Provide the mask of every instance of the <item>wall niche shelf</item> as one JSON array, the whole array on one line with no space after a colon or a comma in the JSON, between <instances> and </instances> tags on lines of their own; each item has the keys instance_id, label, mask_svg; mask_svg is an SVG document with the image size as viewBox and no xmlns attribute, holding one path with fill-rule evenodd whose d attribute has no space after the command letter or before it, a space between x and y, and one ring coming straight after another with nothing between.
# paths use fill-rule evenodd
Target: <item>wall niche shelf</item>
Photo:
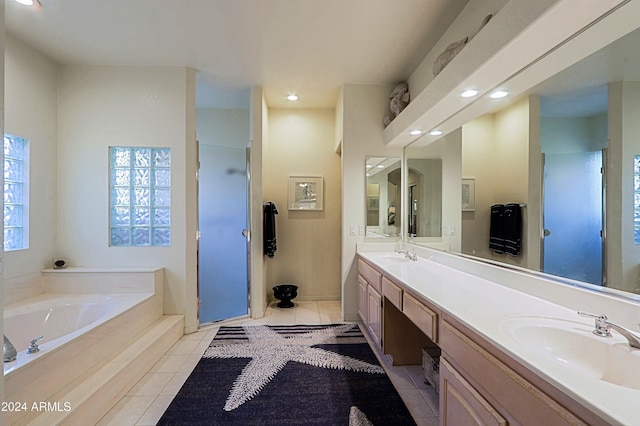
<instances>
[{"instance_id":1,"label":"wall niche shelf","mask_svg":"<svg viewBox=\"0 0 640 426\"><path fill-rule=\"evenodd\" d=\"M446 134L497 106L496 100L483 96L493 90L508 84L509 98L523 93L534 85L609 43L632 29L629 24L622 23L611 35L611 28L598 31L598 23L605 17L629 12L636 13L638 8L636 4L627 0L588 0L588 5L582 0L509 0L489 22L431 82L418 95L412 94L413 99L401 113L384 129L384 144L390 147L405 147L418 138L424 146L438 138L427 134L436 127ZM576 47L573 42L577 35L600 33L596 38L592 36L595 46L582 43ZM479 94L471 98L461 98L459 93L468 88L479 89ZM422 136L413 136L408 133L416 127L424 131ZM448 32L442 38L448 40ZM449 36L451 43L456 37ZM440 49L440 43L433 49Z\"/></svg>"}]
</instances>

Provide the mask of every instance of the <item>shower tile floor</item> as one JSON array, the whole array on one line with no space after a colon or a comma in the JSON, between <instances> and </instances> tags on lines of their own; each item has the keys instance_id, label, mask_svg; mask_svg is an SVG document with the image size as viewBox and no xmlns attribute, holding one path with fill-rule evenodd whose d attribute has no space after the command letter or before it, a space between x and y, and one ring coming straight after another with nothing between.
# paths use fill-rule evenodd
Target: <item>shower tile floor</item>
<instances>
[{"instance_id":1,"label":"shower tile floor","mask_svg":"<svg viewBox=\"0 0 640 426\"><path fill-rule=\"evenodd\" d=\"M221 325L245 325L318 324L341 323L340 301L307 301L295 302L295 307L291 309L278 309L276 300L268 307L264 317L260 319L241 319L202 327L198 332L183 336L155 365L105 416L97 425L102 426L129 426L155 425L171 402L201 357ZM421 366L392 366L378 352L378 356L392 381L419 426L438 426L438 397L433 388L423 382Z\"/></svg>"}]
</instances>

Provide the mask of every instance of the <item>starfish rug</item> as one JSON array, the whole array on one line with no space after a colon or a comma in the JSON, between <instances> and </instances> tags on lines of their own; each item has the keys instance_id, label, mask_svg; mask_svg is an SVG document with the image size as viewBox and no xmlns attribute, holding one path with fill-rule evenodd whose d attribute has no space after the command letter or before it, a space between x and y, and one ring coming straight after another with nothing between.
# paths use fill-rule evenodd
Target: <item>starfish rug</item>
<instances>
[{"instance_id":1,"label":"starfish rug","mask_svg":"<svg viewBox=\"0 0 640 426\"><path fill-rule=\"evenodd\" d=\"M372 351L357 324L337 324L335 325L253 326L221 327L205 353L160 420L158 425L342 425L348 426L387 425L415 425L411 415Z\"/></svg>"}]
</instances>

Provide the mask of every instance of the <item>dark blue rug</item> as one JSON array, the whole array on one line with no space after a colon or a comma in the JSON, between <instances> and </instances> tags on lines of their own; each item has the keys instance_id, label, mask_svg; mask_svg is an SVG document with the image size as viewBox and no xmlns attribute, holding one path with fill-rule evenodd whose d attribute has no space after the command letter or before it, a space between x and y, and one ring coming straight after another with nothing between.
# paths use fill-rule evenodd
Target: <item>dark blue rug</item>
<instances>
[{"instance_id":1,"label":"dark blue rug","mask_svg":"<svg viewBox=\"0 0 640 426\"><path fill-rule=\"evenodd\" d=\"M222 327L189 377L160 420L159 425L416 425L411 416L356 324L339 324L316 326L268 326Z\"/></svg>"}]
</instances>

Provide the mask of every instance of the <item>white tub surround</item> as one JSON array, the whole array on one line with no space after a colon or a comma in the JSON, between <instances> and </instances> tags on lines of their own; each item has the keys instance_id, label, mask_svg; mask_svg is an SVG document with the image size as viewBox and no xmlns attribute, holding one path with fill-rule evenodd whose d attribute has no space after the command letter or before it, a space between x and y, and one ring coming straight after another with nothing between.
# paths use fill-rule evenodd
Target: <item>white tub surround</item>
<instances>
[{"instance_id":1,"label":"white tub surround","mask_svg":"<svg viewBox=\"0 0 640 426\"><path fill-rule=\"evenodd\" d=\"M427 302L437 314L439 325L436 341L443 339L450 343L459 337L455 328L479 337L478 350L482 350L483 346L506 364L520 366L530 382L549 388L544 390L554 398L573 401L572 411L578 416L596 424L601 419L603 424L637 424L636 407L640 393L640 350L631 350L623 337L614 330L612 339L603 340L590 334L594 327L593 319L580 317L575 311L582 310L607 315L611 321L635 331L640 320L640 304L628 298L555 282L549 279L523 272L482 263L451 254L405 244L403 248L420 255L418 261L411 261L396 253L394 244L364 244L357 247L359 256L382 274L398 285L405 293ZM569 367L550 356L542 346L529 342L542 337L534 335L550 330L537 327L553 327L557 323L579 334L579 343L585 343L584 357L594 356L591 349L603 344L612 344L619 355L616 359L598 359L603 364L589 370L591 358L583 365L576 366L575 360L581 356L579 346L574 353L567 353ZM533 334L522 334L518 327L532 327ZM558 338L550 337L551 344L557 344Z\"/></svg>"},{"instance_id":2,"label":"white tub surround","mask_svg":"<svg viewBox=\"0 0 640 426\"><path fill-rule=\"evenodd\" d=\"M8 424L24 424L32 422L43 424L74 423L73 419L89 424L98 421L170 347L182 334L184 320L182 315L163 316L162 308L163 268L128 268L124 269L84 268L43 271L43 287L46 293L6 306L4 310L6 333L18 350L17 361L4 364L4 400L26 403L27 411L4 412L4 421ZM30 408L43 401L69 408L53 412L39 412ZM45 337L38 343L40 352L27 354L28 341L40 335Z\"/></svg>"},{"instance_id":3,"label":"white tub surround","mask_svg":"<svg viewBox=\"0 0 640 426\"><path fill-rule=\"evenodd\" d=\"M71 267L63 269L46 269L42 271L43 283L43 289L45 293L92 293L96 294L115 293L153 293L162 297L163 293L164 268L160 267Z\"/></svg>"}]
</instances>

